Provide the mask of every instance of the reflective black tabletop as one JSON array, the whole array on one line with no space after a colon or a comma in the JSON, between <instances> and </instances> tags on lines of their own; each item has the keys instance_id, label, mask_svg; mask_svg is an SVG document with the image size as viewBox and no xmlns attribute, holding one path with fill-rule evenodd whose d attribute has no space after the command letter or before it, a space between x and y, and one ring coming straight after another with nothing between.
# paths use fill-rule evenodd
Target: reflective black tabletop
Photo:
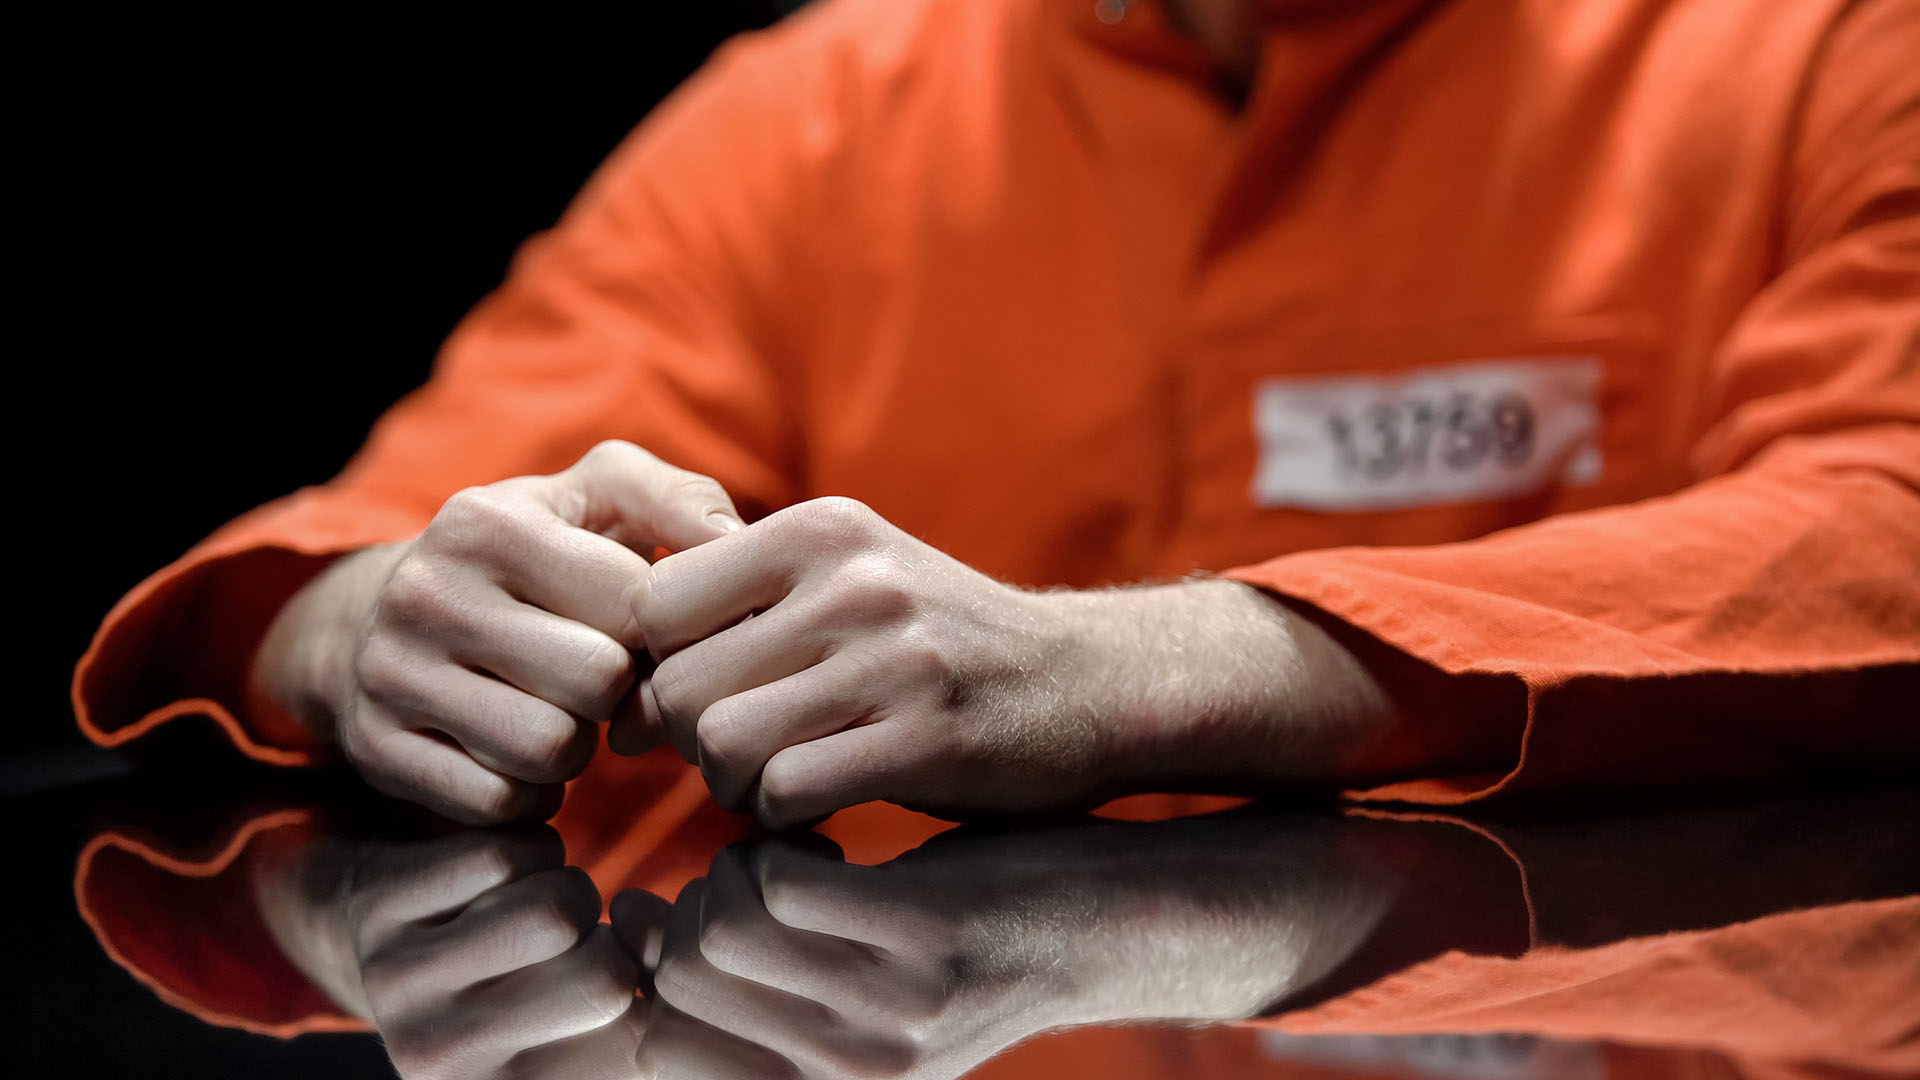
<instances>
[{"instance_id":1,"label":"reflective black tabletop","mask_svg":"<svg viewBox=\"0 0 1920 1080\"><path fill-rule=\"evenodd\" d=\"M369 796L347 775L224 771L206 776L153 771L13 798L17 946L7 981L5 1075L700 1077L1648 1077L1914 1075L1920 1049L1920 787L1749 792L1674 802L1548 808L1484 817L1401 808L1193 803L1179 817L1122 806L1106 816L1007 827L953 826L876 806L841 815L818 832L763 836L683 793L663 792L633 816L651 830L592 828L562 814L557 826L464 831Z\"/></svg>"}]
</instances>

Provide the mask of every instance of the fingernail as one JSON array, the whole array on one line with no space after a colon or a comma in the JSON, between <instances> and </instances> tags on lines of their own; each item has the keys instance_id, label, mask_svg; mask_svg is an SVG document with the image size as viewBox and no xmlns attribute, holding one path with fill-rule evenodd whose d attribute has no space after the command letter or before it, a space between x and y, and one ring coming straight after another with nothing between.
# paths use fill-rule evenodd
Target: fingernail
<instances>
[{"instance_id":1,"label":"fingernail","mask_svg":"<svg viewBox=\"0 0 1920 1080\"><path fill-rule=\"evenodd\" d=\"M712 511L707 516L707 520L725 532L731 533L740 531L744 527L742 522L734 515L721 511Z\"/></svg>"}]
</instances>

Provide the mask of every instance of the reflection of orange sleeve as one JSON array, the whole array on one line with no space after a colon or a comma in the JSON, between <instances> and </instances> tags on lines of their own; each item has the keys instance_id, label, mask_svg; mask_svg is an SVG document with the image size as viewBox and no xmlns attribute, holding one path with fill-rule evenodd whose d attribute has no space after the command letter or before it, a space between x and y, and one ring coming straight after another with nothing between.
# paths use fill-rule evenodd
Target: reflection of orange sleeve
<instances>
[{"instance_id":1,"label":"reflection of orange sleeve","mask_svg":"<svg viewBox=\"0 0 1920 1080\"><path fill-rule=\"evenodd\" d=\"M284 1038L308 1032L368 1030L364 1022L343 1013L283 956L258 914L252 890L240 865L250 843L264 832L306 829L311 815L295 809L251 819L213 852L197 856L172 855L159 846L120 832L103 833L87 845L77 863L75 893L79 911L111 958L168 1003L210 1023Z\"/></svg>"},{"instance_id":2,"label":"reflection of orange sleeve","mask_svg":"<svg viewBox=\"0 0 1920 1080\"><path fill-rule=\"evenodd\" d=\"M625 438L722 482L749 516L794 501L790 397L762 362L776 305L766 302L784 267L778 219L795 194L790 163L771 159L791 141L771 138L791 109L791 77L764 71L769 50L732 46L666 104L612 157L554 231L527 244L507 281L448 340L430 381L384 416L342 475L239 518L133 590L108 616L75 674L74 699L81 728L98 743L117 746L181 714L210 715L249 756L277 764L306 764L315 754L288 718L242 715L244 670L266 626L287 598L339 553L416 534L453 491L510 476L560 471L603 438Z\"/></svg>"},{"instance_id":3,"label":"reflection of orange sleeve","mask_svg":"<svg viewBox=\"0 0 1920 1080\"><path fill-rule=\"evenodd\" d=\"M1309 603L1446 672L1505 676L1526 687L1526 735L1506 776L1422 779L1372 791L1373 796L1449 802L1500 791L1696 782L1820 768L1910 770L1920 754L1911 704L1920 693L1920 355L1920 66L1920 9L1879 3L1842 22L1803 109L1780 239L1784 270L1749 304L1715 353L1710 382L1714 422L1694 449L1698 485L1672 497L1553 518L1473 541L1425 548L1328 550L1294 554L1234 571L1233 576Z\"/></svg>"},{"instance_id":4,"label":"reflection of orange sleeve","mask_svg":"<svg viewBox=\"0 0 1920 1080\"><path fill-rule=\"evenodd\" d=\"M1789 1062L1810 1061L1897 1074L1920 1068L1920 1044L1899 1004L1920 1000L1920 896L1826 904L1674 932L1603 933L1592 947L1569 947L1561 938L1593 936L1553 912L1584 911L1608 922L1615 905L1594 906L1589 883L1598 872L1577 846L1557 859L1516 837L1474 827L1518 865L1533 946L1519 957L1447 953L1413 964L1323 1003L1248 1025L1286 1035L1530 1032L1570 1039L1694 1047L1734 1055L1747 1075L1797 1076ZM209 855L184 857L118 832L91 841L78 863L76 893L82 913L111 956L171 1004L212 1023L283 1036L307 1031L363 1029L361 1022L339 1014L280 954L256 913L240 864L248 846L274 830L304 828L311 816L303 811L285 811L250 819ZM1334 1062L1301 1063L1309 1047L1256 1033L1130 1025L1033 1040L987 1066L980 1076L1007 1078L1094 1074L1108 1060L1115 1078L1204 1075L1369 1076L1383 1071ZM604 823L560 823L572 863L588 867L603 893L644 886L671 897L738 833L724 814L667 793L645 808L628 834L606 833ZM926 821L896 807L873 805L834 820L847 851L883 862L926 831ZM1736 1075L1720 1059L1692 1050L1607 1051L1605 1076ZM1368 815L1447 822L1427 815Z\"/></svg>"},{"instance_id":5,"label":"reflection of orange sleeve","mask_svg":"<svg viewBox=\"0 0 1920 1080\"><path fill-rule=\"evenodd\" d=\"M366 1022L343 1012L286 957L260 914L246 860L297 850L309 840L321 815L312 808L298 807L236 816L213 843L198 851L129 829L111 829L90 840L77 860L74 889L78 910L108 956L167 1003L210 1024L287 1038L307 1032L369 1030ZM572 798L552 823L565 841L570 863L587 870L605 900L623 888L646 888L669 898L704 872L720 849L743 838L743 819L720 810L706 795L699 776L668 753L610 760L591 775L587 799ZM895 821L887 832L912 831L912 821ZM619 816L596 812L611 804L622 807Z\"/></svg>"},{"instance_id":6,"label":"reflection of orange sleeve","mask_svg":"<svg viewBox=\"0 0 1920 1080\"><path fill-rule=\"evenodd\" d=\"M1661 881L1699 871L1697 856L1729 856L1754 843L1778 841L1781 820L1768 820L1750 809L1715 825L1696 818L1663 837L1656 817L1636 835L1632 819L1604 822L1585 832L1567 829L1541 843L1526 827L1474 824L1440 815L1358 811L1366 817L1450 823L1472 831L1499 848L1517 867L1532 943L1520 956L1478 955L1456 949L1400 969L1338 998L1256 1022L1289 1035L1371 1035L1522 1032L1554 1038L1692 1049L1726 1055L1710 1074L1787 1077L1829 1075L1819 1064L1903 1076L1920 1069L1920 1048L1909 1003L1920 999L1920 895L1829 901L1822 895L1872 896L1880 850L1863 853L1856 866L1824 856L1815 862L1831 880L1743 882L1738 870L1709 881L1678 881L1666 896L1640 896ZM1622 1076L1690 1075L1684 1049L1618 1063ZM1771 872L1814 868L1769 852ZM1836 821L1813 808L1811 827L1832 829ZM1635 921L1635 904L1664 916L1655 922ZM1889 800L1884 806L1907 808L1911 800ZM1871 819L1842 819L1854 830Z\"/></svg>"},{"instance_id":7,"label":"reflection of orange sleeve","mask_svg":"<svg viewBox=\"0 0 1920 1080\"><path fill-rule=\"evenodd\" d=\"M1824 904L1683 930L1624 929L1618 906L1591 886L1621 869L1634 884L1651 876L1645 860L1678 857L1639 835L1620 845L1621 824L1608 821L1594 832L1617 840L1614 848L1578 835L1530 843L1524 830L1483 827L1440 815L1359 811L1362 816L1463 827L1503 854L1519 871L1514 886L1526 909L1532 945L1520 956L1481 955L1455 949L1412 964L1324 1002L1223 1030L1147 1025L1080 1029L1027 1041L970 1075L983 1080L1015 1080L1072 1075L1126 1077L1263 1076L1333 1080L1448 1073L1446 1060L1419 1060L1423 1049L1444 1058L1447 1041L1387 1044L1374 1036L1533 1034L1563 1041L1513 1049L1528 1065L1514 1075L1797 1080L1840 1075L1911 1075L1920 1065L1910 1003L1920 999L1920 896ZM1688 894L1716 896L1715 882L1679 883L1680 898L1646 898L1644 904L1685 920ZM1730 851L1759 840L1776 821L1734 831ZM1808 896L1798 882L1760 895ZM1485 1044L1466 1051L1484 1066ZM1568 936L1595 944L1571 947Z\"/></svg>"}]
</instances>

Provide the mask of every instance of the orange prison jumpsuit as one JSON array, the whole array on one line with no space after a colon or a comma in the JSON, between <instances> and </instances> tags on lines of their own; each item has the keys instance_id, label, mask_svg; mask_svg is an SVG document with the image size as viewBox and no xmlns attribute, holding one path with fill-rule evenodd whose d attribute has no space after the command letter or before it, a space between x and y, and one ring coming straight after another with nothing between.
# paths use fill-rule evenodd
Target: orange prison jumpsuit
<instances>
[{"instance_id":1,"label":"orange prison jumpsuit","mask_svg":"<svg viewBox=\"0 0 1920 1080\"><path fill-rule=\"evenodd\" d=\"M317 754L286 721L242 709L246 659L278 605L336 554L415 534L457 488L566 467L600 439L623 437L723 483L750 518L813 495L847 494L979 570L1021 584L1092 585L1215 570L1302 601L1446 672L1501 677L1525 688L1524 736L1502 774L1423 776L1356 795L1440 803L1537 792L1706 783L1808 770L1903 769L1920 760L1920 729L1895 704L1913 701L1920 661L1920 4L1912 0L1270 0L1262 3L1260 76L1239 109L1216 92L1205 58L1146 0L1109 26L1090 0L835 0L726 48L613 156L555 230L527 244L504 284L453 334L428 385L393 408L342 476L241 517L133 591L112 611L74 676L79 724L95 741L117 746L183 716L209 716L251 757L299 765ZM558 826L643 862L655 810L692 813L699 779L672 762L601 758L573 788Z\"/></svg>"}]
</instances>

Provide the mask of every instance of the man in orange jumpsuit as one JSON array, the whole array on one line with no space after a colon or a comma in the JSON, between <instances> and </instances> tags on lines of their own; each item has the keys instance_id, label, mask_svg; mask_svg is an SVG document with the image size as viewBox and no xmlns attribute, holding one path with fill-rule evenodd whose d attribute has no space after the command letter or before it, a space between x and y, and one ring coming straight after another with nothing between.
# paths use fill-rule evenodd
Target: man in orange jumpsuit
<instances>
[{"instance_id":1,"label":"man in orange jumpsuit","mask_svg":"<svg viewBox=\"0 0 1920 1080\"><path fill-rule=\"evenodd\" d=\"M607 736L622 755L670 743L722 803L783 827L877 798L958 814L1083 806L1128 791L1342 787L1370 797L1445 802L1552 789L1691 784L1809 768L1911 767L1920 741L1909 716L1920 636L1920 7L1909 0L1510 2L1506 0L838 0L728 49L638 132L449 342L430 384L393 409L340 478L244 516L134 591L112 612L75 676L81 725L110 746L183 714L211 715L253 757L292 765L338 749L376 786L473 822L549 814ZM595 787L591 815L618 819L632 787Z\"/></svg>"}]
</instances>

